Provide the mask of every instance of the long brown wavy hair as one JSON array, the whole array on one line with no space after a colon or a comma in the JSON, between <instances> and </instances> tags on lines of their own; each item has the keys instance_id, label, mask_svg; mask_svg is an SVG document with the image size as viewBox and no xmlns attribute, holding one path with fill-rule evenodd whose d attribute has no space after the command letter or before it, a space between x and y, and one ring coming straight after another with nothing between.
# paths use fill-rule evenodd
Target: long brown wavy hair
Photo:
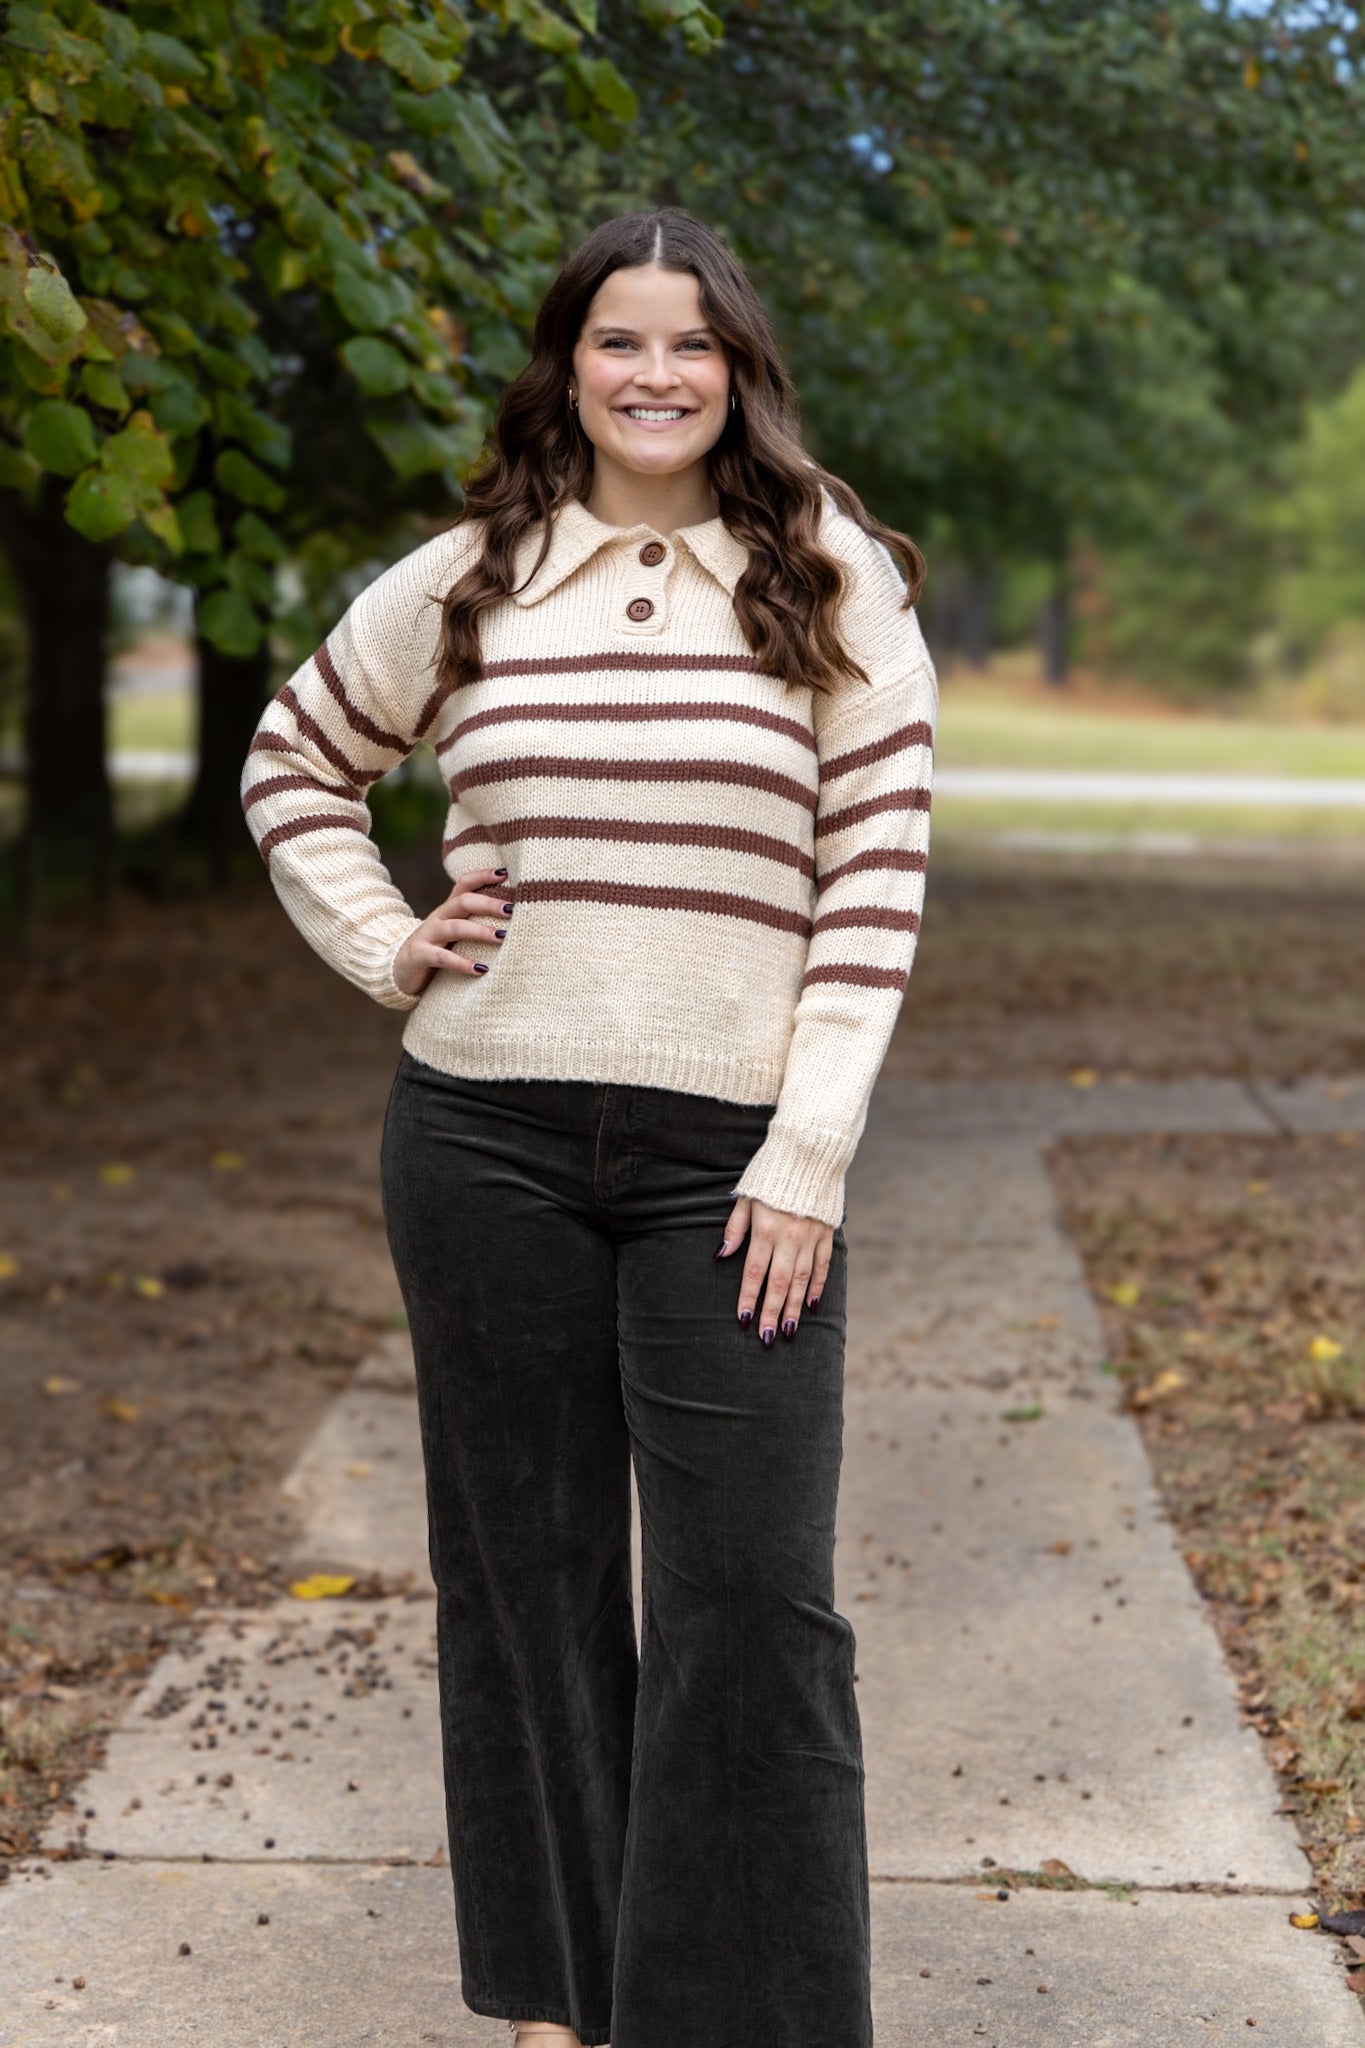
<instances>
[{"instance_id":1,"label":"long brown wavy hair","mask_svg":"<svg viewBox=\"0 0 1365 2048\"><path fill-rule=\"evenodd\" d=\"M597 226L566 261L543 299L534 328L531 362L503 392L485 459L468 483L463 518L485 521L482 554L445 595L437 683L444 689L475 680L481 671L479 618L515 590L517 544L538 524L544 533L533 575L548 551L555 508L575 498L586 501L592 481L593 447L566 399L574 351L595 293L614 271L653 264L696 277L706 318L725 348L735 403L707 460L722 519L750 555L733 597L741 629L761 668L790 682L827 689L849 673L868 679L841 643L835 620L845 583L841 566L817 541L823 494L901 561L906 575L906 607L914 603L924 582L924 560L912 540L872 519L853 490L810 460L799 439L795 391L762 304L742 268L713 231L680 209L628 213Z\"/></svg>"}]
</instances>

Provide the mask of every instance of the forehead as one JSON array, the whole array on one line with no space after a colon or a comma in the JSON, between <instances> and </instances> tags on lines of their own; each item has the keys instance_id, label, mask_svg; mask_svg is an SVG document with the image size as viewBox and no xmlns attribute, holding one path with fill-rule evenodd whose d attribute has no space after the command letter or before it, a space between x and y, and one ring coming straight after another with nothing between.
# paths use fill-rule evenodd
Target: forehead
<instances>
[{"instance_id":1,"label":"forehead","mask_svg":"<svg viewBox=\"0 0 1365 2048\"><path fill-rule=\"evenodd\" d=\"M698 282L692 275L664 269L654 264L613 272L603 283L589 305L584 321L585 332L599 326L619 325L642 331L653 330L675 331L706 326Z\"/></svg>"}]
</instances>

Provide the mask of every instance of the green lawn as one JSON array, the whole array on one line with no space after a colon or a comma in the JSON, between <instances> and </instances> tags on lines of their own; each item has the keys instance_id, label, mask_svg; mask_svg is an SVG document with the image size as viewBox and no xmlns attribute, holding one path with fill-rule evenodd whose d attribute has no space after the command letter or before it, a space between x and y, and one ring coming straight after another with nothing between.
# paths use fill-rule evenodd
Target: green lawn
<instances>
[{"instance_id":1,"label":"green lawn","mask_svg":"<svg viewBox=\"0 0 1365 2048\"><path fill-rule=\"evenodd\" d=\"M115 750L189 750L194 742L194 701L189 691L169 691L111 697L109 707L109 744Z\"/></svg>"},{"instance_id":2,"label":"green lawn","mask_svg":"<svg viewBox=\"0 0 1365 2048\"><path fill-rule=\"evenodd\" d=\"M955 691L950 677L943 687L937 759L944 766L1273 774L1311 777L1365 778L1365 726L1281 723L1229 717L1196 716L1149 717L1028 704L970 689Z\"/></svg>"}]
</instances>

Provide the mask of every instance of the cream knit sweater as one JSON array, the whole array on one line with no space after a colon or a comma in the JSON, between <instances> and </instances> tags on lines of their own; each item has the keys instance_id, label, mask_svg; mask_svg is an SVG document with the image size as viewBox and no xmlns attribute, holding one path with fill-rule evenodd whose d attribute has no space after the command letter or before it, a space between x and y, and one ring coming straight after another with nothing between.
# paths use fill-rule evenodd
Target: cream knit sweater
<instances>
[{"instance_id":1,"label":"cream knit sweater","mask_svg":"<svg viewBox=\"0 0 1365 2048\"><path fill-rule=\"evenodd\" d=\"M286 911L321 956L383 1004L410 1011L402 1043L417 1060L467 1079L553 1078L650 1086L775 1107L768 1135L738 1184L741 1194L836 1225L844 1215L844 1183L914 954L924 887L937 685L933 668L891 557L827 501L820 538L846 569L843 641L871 678L817 693L761 673L743 638L731 600L748 555L719 518L666 535L605 525L575 501L556 514L549 556L529 583L482 618L483 676L450 693L435 684L440 598L474 557L479 531L471 521L417 548L370 585L264 710L242 774L245 814ZM413 999L393 981L394 954L421 920L390 879L371 838L364 791L425 739L433 744L451 796L442 857L450 877L486 865L507 866L514 911L505 941L459 947L492 968L480 977L440 973ZM522 544L521 584L539 552L535 535Z\"/></svg>"}]
</instances>

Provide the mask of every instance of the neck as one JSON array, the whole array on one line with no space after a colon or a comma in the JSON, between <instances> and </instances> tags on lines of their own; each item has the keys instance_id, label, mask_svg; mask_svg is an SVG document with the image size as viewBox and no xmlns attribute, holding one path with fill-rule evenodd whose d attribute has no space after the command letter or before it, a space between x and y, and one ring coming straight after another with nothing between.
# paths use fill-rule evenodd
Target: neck
<instances>
[{"instance_id":1,"label":"neck","mask_svg":"<svg viewBox=\"0 0 1365 2048\"><path fill-rule=\"evenodd\" d=\"M699 462L682 471L650 477L624 468L599 454L595 457L591 487L586 501L587 509L603 523L626 528L644 524L665 535L681 527L703 523L717 516L719 505L706 462Z\"/></svg>"}]
</instances>

